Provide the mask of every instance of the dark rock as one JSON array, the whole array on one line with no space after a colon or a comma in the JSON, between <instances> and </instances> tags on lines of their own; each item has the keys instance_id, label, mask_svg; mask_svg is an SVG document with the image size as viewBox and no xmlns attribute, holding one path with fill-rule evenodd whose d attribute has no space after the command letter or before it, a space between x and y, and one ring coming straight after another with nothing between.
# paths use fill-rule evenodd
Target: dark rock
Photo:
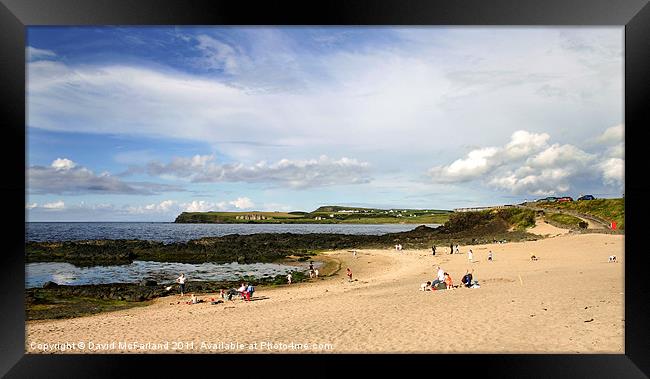
<instances>
[{"instance_id":1,"label":"dark rock","mask_svg":"<svg viewBox=\"0 0 650 379\"><path fill-rule=\"evenodd\" d=\"M140 285L143 286L151 287L152 286L157 286L157 282L153 280L147 279L143 279L145 280L140 281Z\"/></svg>"},{"instance_id":2,"label":"dark rock","mask_svg":"<svg viewBox=\"0 0 650 379\"><path fill-rule=\"evenodd\" d=\"M50 281L49 281L45 283L42 288L47 289L55 288L59 286L57 283Z\"/></svg>"}]
</instances>

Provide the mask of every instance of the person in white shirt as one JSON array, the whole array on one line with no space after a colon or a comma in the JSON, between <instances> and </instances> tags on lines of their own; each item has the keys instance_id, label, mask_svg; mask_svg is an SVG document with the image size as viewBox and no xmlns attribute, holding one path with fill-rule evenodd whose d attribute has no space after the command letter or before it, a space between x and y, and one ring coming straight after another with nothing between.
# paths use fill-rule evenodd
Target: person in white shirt
<instances>
[{"instance_id":1,"label":"person in white shirt","mask_svg":"<svg viewBox=\"0 0 650 379\"><path fill-rule=\"evenodd\" d=\"M185 286L186 278L184 273L181 273L179 277L176 280L177 283L179 283L180 291L181 296L184 296Z\"/></svg>"},{"instance_id":2,"label":"person in white shirt","mask_svg":"<svg viewBox=\"0 0 650 379\"><path fill-rule=\"evenodd\" d=\"M471 249L468 252L468 258L469 262L473 262L473 253Z\"/></svg>"},{"instance_id":3,"label":"person in white shirt","mask_svg":"<svg viewBox=\"0 0 650 379\"><path fill-rule=\"evenodd\" d=\"M289 273L287 276L288 284L291 284L292 280L292 275Z\"/></svg>"},{"instance_id":4,"label":"person in white shirt","mask_svg":"<svg viewBox=\"0 0 650 379\"><path fill-rule=\"evenodd\" d=\"M437 277L436 279L432 281L431 286L432 288L436 286L439 283L443 283L445 278L444 275L445 271L439 266L437 266L438 270L437 273Z\"/></svg>"}]
</instances>

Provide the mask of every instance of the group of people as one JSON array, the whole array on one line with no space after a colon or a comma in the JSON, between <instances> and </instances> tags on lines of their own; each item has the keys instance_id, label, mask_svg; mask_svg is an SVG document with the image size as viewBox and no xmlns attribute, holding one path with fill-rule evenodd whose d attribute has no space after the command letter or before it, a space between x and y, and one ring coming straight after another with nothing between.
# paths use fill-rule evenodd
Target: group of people
<instances>
[{"instance_id":1,"label":"group of people","mask_svg":"<svg viewBox=\"0 0 650 379\"><path fill-rule=\"evenodd\" d=\"M432 281L428 281L420 285L420 291L426 291L442 289L450 289L457 288L457 286L454 286L452 277L439 266L437 266L437 273L436 278ZM462 285L468 288L479 288L478 282L475 280L473 280L473 270L467 270L465 274L461 280ZM440 286L444 283L444 287Z\"/></svg>"},{"instance_id":2,"label":"group of people","mask_svg":"<svg viewBox=\"0 0 650 379\"><path fill-rule=\"evenodd\" d=\"M249 301L253 295L255 289L252 283L244 283L242 282L240 287L235 290L234 288L227 291L223 289L220 290L220 297L225 300L232 300L233 296L237 295L244 300ZM181 273L179 277L175 281L179 284L180 296L184 296L185 292L185 285L187 278L184 273ZM196 304L204 301L198 299L193 293L187 304ZM165 289L171 290L171 285Z\"/></svg>"},{"instance_id":3,"label":"group of people","mask_svg":"<svg viewBox=\"0 0 650 379\"><path fill-rule=\"evenodd\" d=\"M395 250L400 251L402 250L402 245L400 244L396 244L395 246Z\"/></svg>"}]
</instances>

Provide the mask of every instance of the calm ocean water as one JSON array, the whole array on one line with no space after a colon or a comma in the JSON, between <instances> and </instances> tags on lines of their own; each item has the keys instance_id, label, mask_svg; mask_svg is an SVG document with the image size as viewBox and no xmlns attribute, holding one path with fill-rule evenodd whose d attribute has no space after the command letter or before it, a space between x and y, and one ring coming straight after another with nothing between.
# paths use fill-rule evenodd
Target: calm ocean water
<instances>
[{"instance_id":1,"label":"calm ocean water","mask_svg":"<svg viewBox=\"0 0 650 379\"><path fill-rule=\"evenodd\" d=\"M79 222L27 222L26 227L26 241L54 241L100 239L134 239L160 241L165 243L178 242L183 242L204 237L217 237L232 234L279 233L295 233L299 234L316 233L330 233L364 235L378 235L412 230L420 225L414 224L382 224L378 225L360 224L187 224L140 222L99 222L95 223ZM426 224L431 227L437 227L439 224Z\"/></svg>"}]
</instances>

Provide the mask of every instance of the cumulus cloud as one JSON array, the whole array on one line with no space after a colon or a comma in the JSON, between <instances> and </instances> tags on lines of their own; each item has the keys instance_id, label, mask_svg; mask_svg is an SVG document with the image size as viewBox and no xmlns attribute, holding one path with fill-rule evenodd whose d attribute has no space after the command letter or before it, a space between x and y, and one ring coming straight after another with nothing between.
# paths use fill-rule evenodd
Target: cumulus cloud
<instances>
[{"instance_id":1,"label":"cumulus cloud","mask_svg":"<svg viewBox=\"0 0 650 379\"><path fill-rule=\"evenodd\" d=\"M434 181L444 183L458 183L476 180L481 180L489 186L517 194L548 195L558 194L568 191L576 185L585 182L598 180L607 185L621 185L623 181L623 173L624 161L619 158L609 158L610 150L604 150L597 154L589 153L571 144L547 144L550 137L547 133L537 134L522 131L518 131L513 134L509 143L502 147L481 148L470 151L465 158L459 159L448 165L434 167L429 172Z\"/></svg>"},{"instance_id":2,"label":"cumulus cloud","mask_svg":"<svg viewBox=\"0 0 650 379\"><path fill-rule=\"evenodd\" d=\"M505 163L524 158L531 154L539 151L546 146L549 135L545 133L540 134L532 133L525 131L517 131L512 134L510 142L503 147L489 147L476 149L469 152L466 157L457 160L446 166L437 166L430 169L429 174L436 182L445 183L465 182L477 179L490 172L497 167Z\"/></svg>"},{"instance_id":3,"label":"cumulus cloud","mask_svg":"<svg viewBox=\"0 0 650 379\"><path fill-rule=\"evenodd\" d=\"M245 197L240 197L235 200L228 202L232 205L236 208L241 209L248 209L254 207L254 204L249 198Z\"/></svg>"},{"instance_id":4,"label":"cumulus cloud","mask_svg":"<svg viewBox=\"0 0 650 379\"><path fill-rule=\"evenodd\" d=\"M36 203L27 203L25 207L27 209L33 209L37 207L39 205Z\"/></svg>"},{"instance_id":5,"label":"cumulus cloud","mask_svg":"<svg viewBox=\"0 0 650 379\"><path fill-rule=\"evenodd\" d=\"M597 139L598 142L605 144L621 144L624 140L624 128L622 124L618 124L620 125L613 126L605 130Z\"/></svg>"},{"instance_id":6,"label":"cumulus cloud","mask_svg":"<svg viewBox=\"0 0 650 379\"><path fill-rule=\"evenodd\" d=\"M197 155L191 158L183 157L177 157L167 164L152 162L147 165L146 170L148 174L158 176L172 176L182 178L188 178L194 182L247 182L270 183L280 185L284 184L294 188L366 183L370 181L368 163L344 157L336 160L323 155L317 159L303 160L295 160L283 159L270 164L265 161L261 161L253 165L245 165L241 163L221 164L215 162L214 156L206 155Z\"/></svg>"},{"instance_id":7,"label":"cumulus cloud","mask_svg":"<svg viewBox=\"0 0 650 379\"><path fill-rule=\"evenodd\" d=\"M619 185L623 183L624 177L624 160L619 158L611 158L601 162L598 166L602 172L603 178L605 183L611 185Z\"/></svg>"},{"instance_id":8,"label":"cumulus cloud","mask_svg":"<svg viewBox=\"0 0 650 379\"><path fill-rule=\"evenodd\" d=\"M68 158L57 158L48 166L30 166L27 171L29 193L42 194L81 194L85 193L104 194L152 194L164 191L180 191L179 187L156 183L134 182L128 183L123 181L107 172L96 174L88 168L78 165Z\"/></svg>"}]
</instances>

